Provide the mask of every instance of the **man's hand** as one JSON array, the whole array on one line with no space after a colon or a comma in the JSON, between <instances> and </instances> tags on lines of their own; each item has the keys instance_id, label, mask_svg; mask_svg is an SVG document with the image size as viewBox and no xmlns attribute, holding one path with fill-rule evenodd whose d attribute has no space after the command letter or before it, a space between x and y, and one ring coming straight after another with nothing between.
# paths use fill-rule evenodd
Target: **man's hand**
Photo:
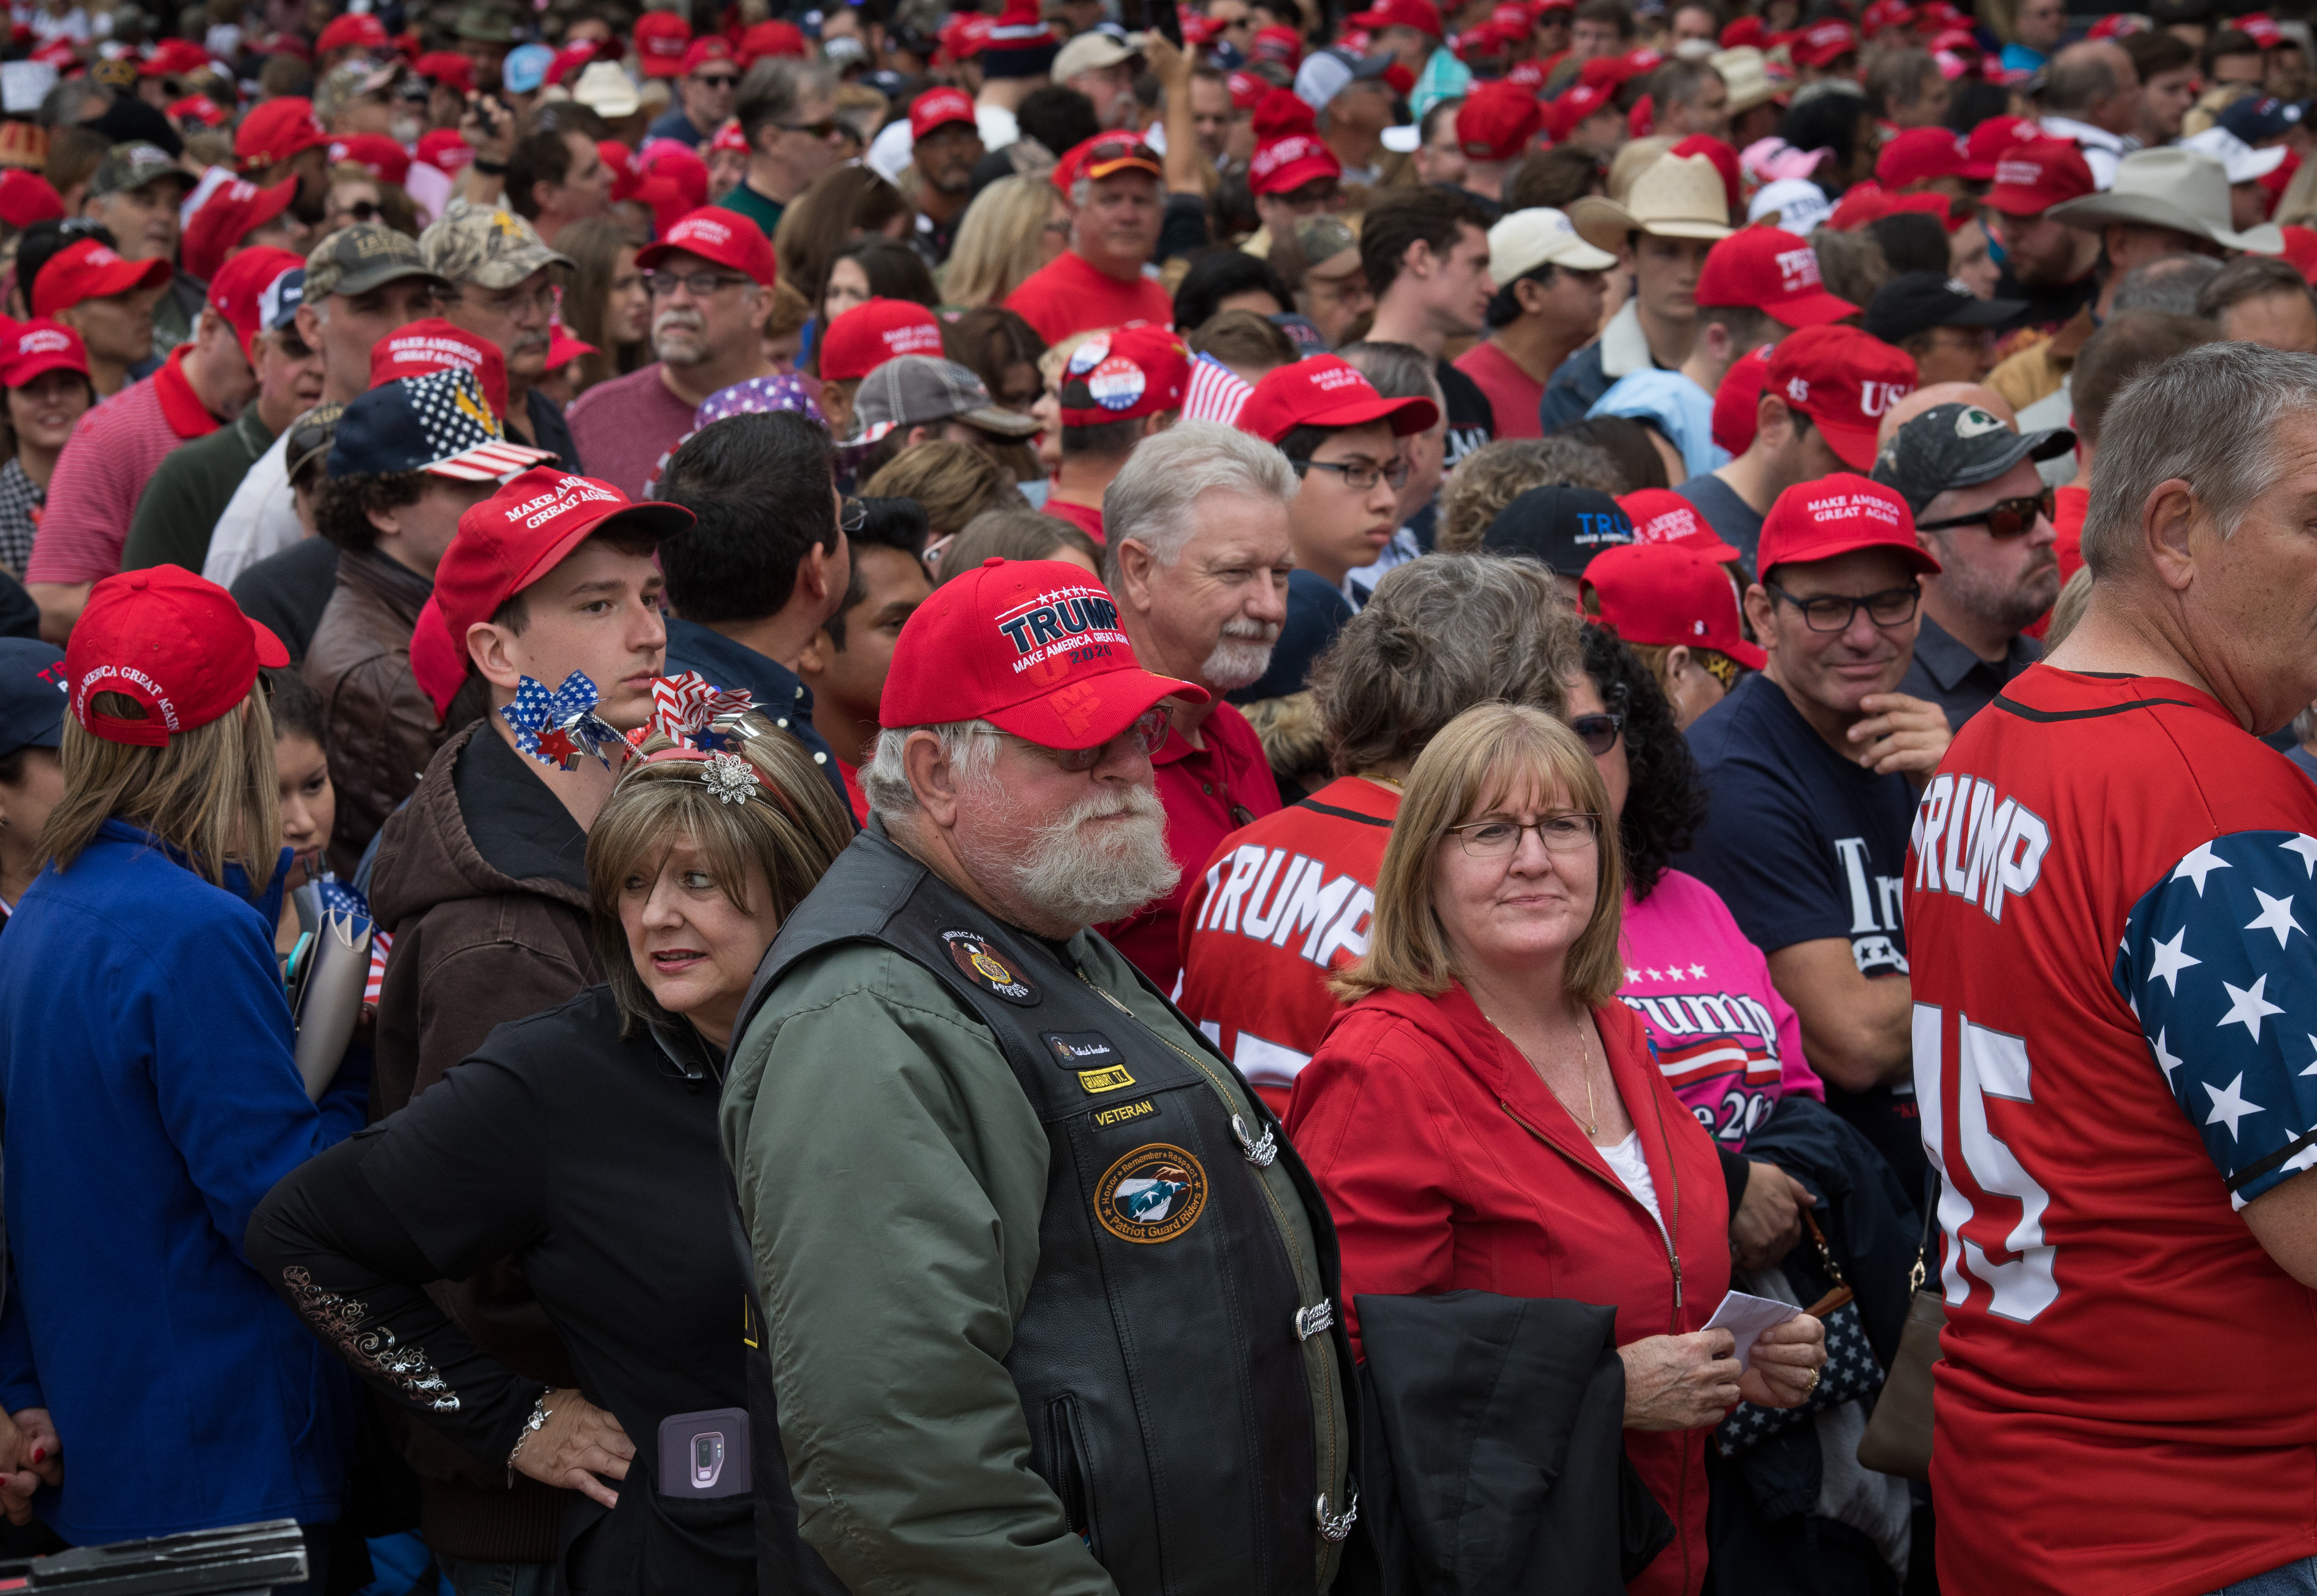
<instances>
[{"instance_id":1,"label":"man's hand","mask_svg":"<svg viewBox=\"0 0 2317 1596\"><path fill-rule=\"evenodd\" d=\"M1146 59L1164 91L1171 95L1178 91L1187 93L1193 72L1193 63L1189 56L1154 29L1144 35L1141 48Z\"/></svg>"},{"instance_id":2,"label":"man's hand","mask_svg":"<svg viewBox=\"0 0 2317 1596\"><path fill-rule=\"evenodd\" d=\"M1870 694L1859 702L1868 716L1850 728L1846 734L1856 751L1857 761L1877 774L1903 772L1919 791L1945 755L1952 736L1944 710L1936 704L1903 694Z\"/></svg>"},{"instance_id":3,"label":"man's hand","mask_svg":"<svg viewBox=\"0 0 2317 1596\"><path fill-rule=\"evenodd\" d=\"M1815 1200L1800 1182L1771 1163L1749 1160L1747 1182L1730 1229L1734 1260L1740 1269L1759 1269L1778 1264L1802 1239L1801 1209L1813 1205Z\"/></svg>"},{"instance_id":4,"label":"man's hand","mask_svg":"<svg viewBox=\"0 0 2317 1596\"><path fill-rule=\"evenodd\" d=\"M12 1525L23 1526L32 1520L31 1495L43 1485L60 1486L62 1478L61 1447L47 1409L27 1408L0 1421L0 1508Z\"/></svg>"},{"instance_id":5,"label":"man's hand","mask_svg":"<svg viewBox=\"0 0 2317 1596\"><path fill-rule=\"evenodd\" d=\"M509 160L514 140L514 118L507 107L490 95L470 92L467 97L467 106L458 127L462 141L473 150L476 158L502 166Z\"/></svg>"}]
</instances>

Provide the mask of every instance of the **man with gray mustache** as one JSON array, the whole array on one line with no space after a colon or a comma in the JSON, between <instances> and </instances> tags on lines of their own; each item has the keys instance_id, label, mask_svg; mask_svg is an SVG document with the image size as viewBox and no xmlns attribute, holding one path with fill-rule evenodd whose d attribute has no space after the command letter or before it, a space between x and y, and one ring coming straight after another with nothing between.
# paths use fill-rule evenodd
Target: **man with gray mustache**
<instances>
[{"instance_id":1,"label":"man with gray mustache","mask_svg":"<svg viewBox=\"0 0 2317 1596\"><path fill-rule=\"evenodd\" d=\"M1324 1203L1266 1107L1207 1038L1092 927L1172 892L1178 876L1152 771L1186 722L1211 734L1219 714L1203 685L1149 669L1113 596L1068 563L993 560L954 577L904 623L881 696L876 752L861 772L871 822L780 928L736 1023L720 1119L760 1289L767 1382L751 1381L761 1470L785 1469L802 1538L845 1589L1035 1592L1059 1596L1316 1596L1328 1588L1357 1511L1346 1477L1349 1349L1337 1309L1336 1246ZM1251 677L1263 652L1281 611L1288 480L1277 453L1222 427L1167 457L1197 524L1183 533L1113 486L1106 510L1129 536L1130 587L1271 587L1271 597L1146 602L1155 646L1220 680Z\"/></svg>"},{"instance_id":2,"label":"man with gray mustache","mask_svg":"<svg viewBox=\"0 0 2317 1596\"><path fill-rule=\"evenodd\" d=\"M574 263L546 247L528 222L507 208L454 202L441 220L430 225L418 239L425 267L451 284L441 299L441 314L457 327L497 345L505 359L508 415L501 418L509 439L550 452L562 470L577 474L583 467L561 409L535 385L544 378L558 282Z\"/></svg>"}]
</instances>

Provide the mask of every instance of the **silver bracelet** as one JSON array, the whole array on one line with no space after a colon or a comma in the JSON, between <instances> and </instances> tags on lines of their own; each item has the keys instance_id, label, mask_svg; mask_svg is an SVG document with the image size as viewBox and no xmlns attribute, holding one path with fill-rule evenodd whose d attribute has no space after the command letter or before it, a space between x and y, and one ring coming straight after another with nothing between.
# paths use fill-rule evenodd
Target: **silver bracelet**
<instances>
[{"instance_id":1,"label":"silver bracelet","mask_svg":"<svg viewBox=\"0 0 2317 1596\"><path fill-rule=\"evenodd\" d=\"M529 1416L519 1431L517 1439L507 1455L506 1463L509 1488L514 1486L515 1476L514 1460L531 1436L541 1429L550 1413L549 1399L552 1393L551 1388L542 1388Z\"/></svg>"}]
</instances>

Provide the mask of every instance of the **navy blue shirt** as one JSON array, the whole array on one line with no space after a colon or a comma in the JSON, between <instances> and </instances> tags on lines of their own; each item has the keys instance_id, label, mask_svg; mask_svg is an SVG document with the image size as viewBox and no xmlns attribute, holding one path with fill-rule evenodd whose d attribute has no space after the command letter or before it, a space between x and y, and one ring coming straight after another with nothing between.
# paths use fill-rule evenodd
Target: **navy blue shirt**
<instances>
[{"instance_id":1,"label":"navy blue shirt","mask_svg":"<svg viewBox=\"0 0 2317 1596\"><path fill-rule=\"evenodd\" d=\"M664 672L670 677L693 670L720 688L750 692L754 708L797 740L830 783L847 818L853 815L851 801L831 751L811 722L813 702L810 691L792 672L771 659L706 626L671 616L666 622L667 641Z\"/></svg>"},{"instance_id":2,"label":"navy blue shirt","mask_svg":"<svg viewBox=\"0 0 2317 1596\"><path fill-rule=\"evenodd\" d=\"M671 138L689 148L697 148L708 136L692 123L684 110L679 105L672 108L650 123L647 130L647 139Z\"/></svg>"},{"instance_id":3,"label":"navy blue shirt","mask_svg":"<svg viewBox=\"0 0 2317 1596\"><path fill-rule=\"evenodd\" d=\"M1692 851L1672 861L1721 894L1747 937L1767 953L1810 940L1846 937L1860 972L1870 977L1908 974L1901 910L1906 855L1916 802L1914 786L1901 774L1876 776L1831 749L1768 677L1754 673L1688 729L1689 742L1710 790L1708 814ZM1912 1191L1921 1189L1926 1167L1910 1082L1849 1093L1828 1083L1828 1103L1869 1136Z\"/></svg>"}]
</instances>

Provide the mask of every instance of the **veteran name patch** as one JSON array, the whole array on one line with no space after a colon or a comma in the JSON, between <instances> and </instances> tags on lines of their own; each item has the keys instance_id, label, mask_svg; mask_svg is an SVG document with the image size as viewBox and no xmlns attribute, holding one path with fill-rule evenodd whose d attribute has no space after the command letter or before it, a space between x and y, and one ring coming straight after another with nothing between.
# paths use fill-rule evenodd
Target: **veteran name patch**
<instances>
[{"instance_id":1,"label":"veteran name patch","mask_svg":"<svg viewBox=\"0 0 2317 1596\"><path fill-rule=\"evenodd\" d=\"M1136 1084L1120 1054L1100 1032L1045 1033L1042 1039L1058 1064L1076 1074L1083 1089L1091 1094L1110 1091Z\"/></svg>"}]
</instances>

